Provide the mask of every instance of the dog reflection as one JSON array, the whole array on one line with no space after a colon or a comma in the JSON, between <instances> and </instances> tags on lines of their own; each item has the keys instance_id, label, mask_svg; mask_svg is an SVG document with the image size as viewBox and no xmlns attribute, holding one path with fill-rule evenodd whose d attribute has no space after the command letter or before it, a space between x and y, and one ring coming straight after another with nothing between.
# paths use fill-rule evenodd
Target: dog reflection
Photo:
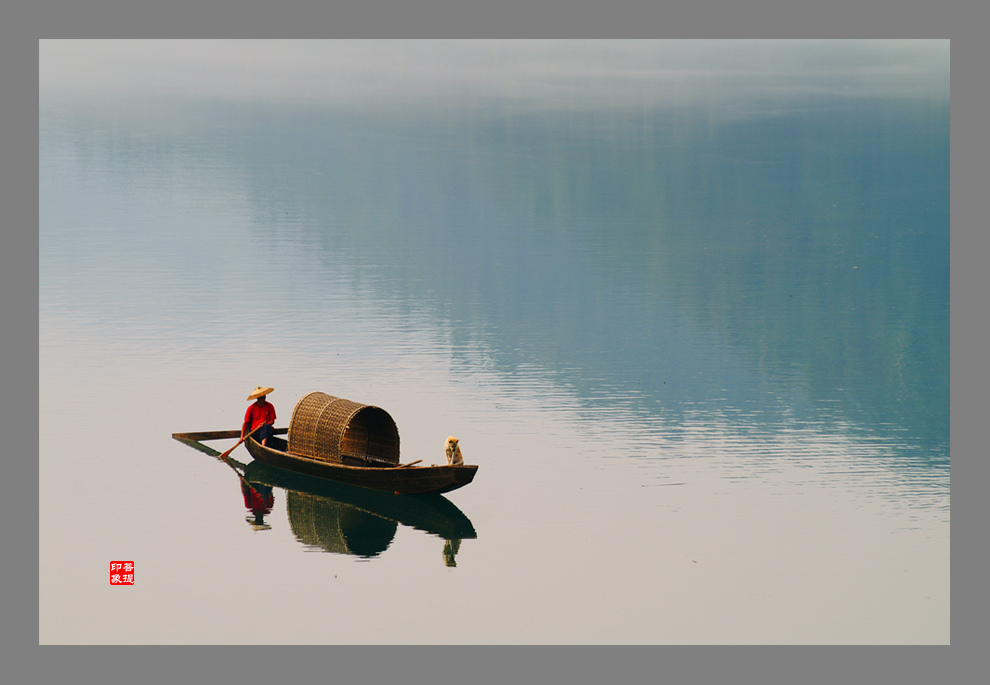
<instances>
[{"instance_id":1,"label":"dog reflection","mask_svg":"<svg viewBox=\"0 0 990 685\"><path fill-rule=\"evenodd\" d=\"M447 539L443 549L443 554L444 562L447 567L456 567L456 562L455 557L459 549L461 543L461 539Z\"/></svg>"}]
</instances>

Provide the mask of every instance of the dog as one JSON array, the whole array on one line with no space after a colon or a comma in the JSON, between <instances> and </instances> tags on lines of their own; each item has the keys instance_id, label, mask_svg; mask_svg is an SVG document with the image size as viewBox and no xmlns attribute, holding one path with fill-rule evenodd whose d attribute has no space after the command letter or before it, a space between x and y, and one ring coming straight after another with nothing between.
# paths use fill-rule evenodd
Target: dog
<instances>
[{"instance_id":1,"label":"dog","mask_svg":"<svg viewBox=\"0 0 990 685\"><path fill-rule=\"evenodd\" d=\"M455 437L451 436L447 438L445 446L445 451L448 465L460 465L464 463L462 453L458 443L459 443L459 439Z\"/></svg>"}]
</instances>

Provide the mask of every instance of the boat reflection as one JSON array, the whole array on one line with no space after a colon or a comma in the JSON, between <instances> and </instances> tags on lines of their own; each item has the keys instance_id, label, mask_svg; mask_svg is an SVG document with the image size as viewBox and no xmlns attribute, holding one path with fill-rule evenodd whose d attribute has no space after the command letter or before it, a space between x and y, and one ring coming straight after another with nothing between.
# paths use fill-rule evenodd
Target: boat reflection
<instances>
[{"instance_id":1,"label":"boat reflection","mask_svg":"<svg viewBox=\"0 0 990 685\"><path fill-rule=\"evenodd\" d=\"M368 558L380 555L391 544L399 524L423 531L444 539L443 558L447 566L456 566L456 554L463 539L476 538L476 532L470 520L451 502L441 495L397 495L311 477L253 461L244 468L244 480L254 488L277 487L285 490L288 517L293 534L305 546L333 553L347 554Z\"/></svg>"},{"instance_id":2,"label":"boat reflection","mask_svg":"<svg viewBox=\"0 0 990 685\"><path fill-rule=\"evenodd\" d=\"M265 517L273 511L276 487L284 491L289 524L295 539L310 549L371 559L383 553L390 545L400 524L444 539L442 556L446 566L456 566L456 556L462 540L477 538L476 531L467 516L443 495L398 495L331 481L284 470L255 461L244 464L228 456L224 461L239 477L248 524L258 531L273 529ZM216 458L220 453L198 441L176 438L181 442Z\"/></svg>"},{"instance_id":3,"label":"boat reflection","mask_svg":"<svg viewBox=\"0 0 990 685\"><path fill-rule=\"evenodd\" d=\"M291 529L297 540L311 549L321 549L327 552L351 555L368 558L377 556L387 549L394 537L398 523L331 499L287 489L287 510Z\"/></svg>"}]
</instances>

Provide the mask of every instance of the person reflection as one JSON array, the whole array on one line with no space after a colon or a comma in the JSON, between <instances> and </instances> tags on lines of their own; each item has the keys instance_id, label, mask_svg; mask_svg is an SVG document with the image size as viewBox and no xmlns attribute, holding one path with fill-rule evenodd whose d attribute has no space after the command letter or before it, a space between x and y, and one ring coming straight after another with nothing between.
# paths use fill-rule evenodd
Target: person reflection
<instances>
[{"instance_id":1,"label":"person reflection","mask_svg":"<svg viewBox=\"0 0 990 685\"><path fill-rule=\"evenodd\" d=\"M245 507L253 514L245 519L255 531L272 529L264 520L264 516L270 513L274 505L273 487L257 484L252 484L242 478L241 486Z\"/></svg>"}]
</instances>

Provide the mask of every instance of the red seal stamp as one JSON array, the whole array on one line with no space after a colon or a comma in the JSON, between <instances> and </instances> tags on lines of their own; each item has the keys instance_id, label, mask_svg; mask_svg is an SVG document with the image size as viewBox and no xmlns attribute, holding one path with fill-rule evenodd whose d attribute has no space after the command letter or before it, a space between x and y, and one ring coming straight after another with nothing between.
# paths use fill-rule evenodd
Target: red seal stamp
<instances>
[{"instance_id":1,"label":"red seal stamp","mask_svg":"<svg viewBox=\"0 0 990 685\"><path fill-rule=\"evenodd\" d=\"M110 585L134 585L134 561L111 561L110 570L111 575L110 580Z\"/></svg>"}]
</instances>

